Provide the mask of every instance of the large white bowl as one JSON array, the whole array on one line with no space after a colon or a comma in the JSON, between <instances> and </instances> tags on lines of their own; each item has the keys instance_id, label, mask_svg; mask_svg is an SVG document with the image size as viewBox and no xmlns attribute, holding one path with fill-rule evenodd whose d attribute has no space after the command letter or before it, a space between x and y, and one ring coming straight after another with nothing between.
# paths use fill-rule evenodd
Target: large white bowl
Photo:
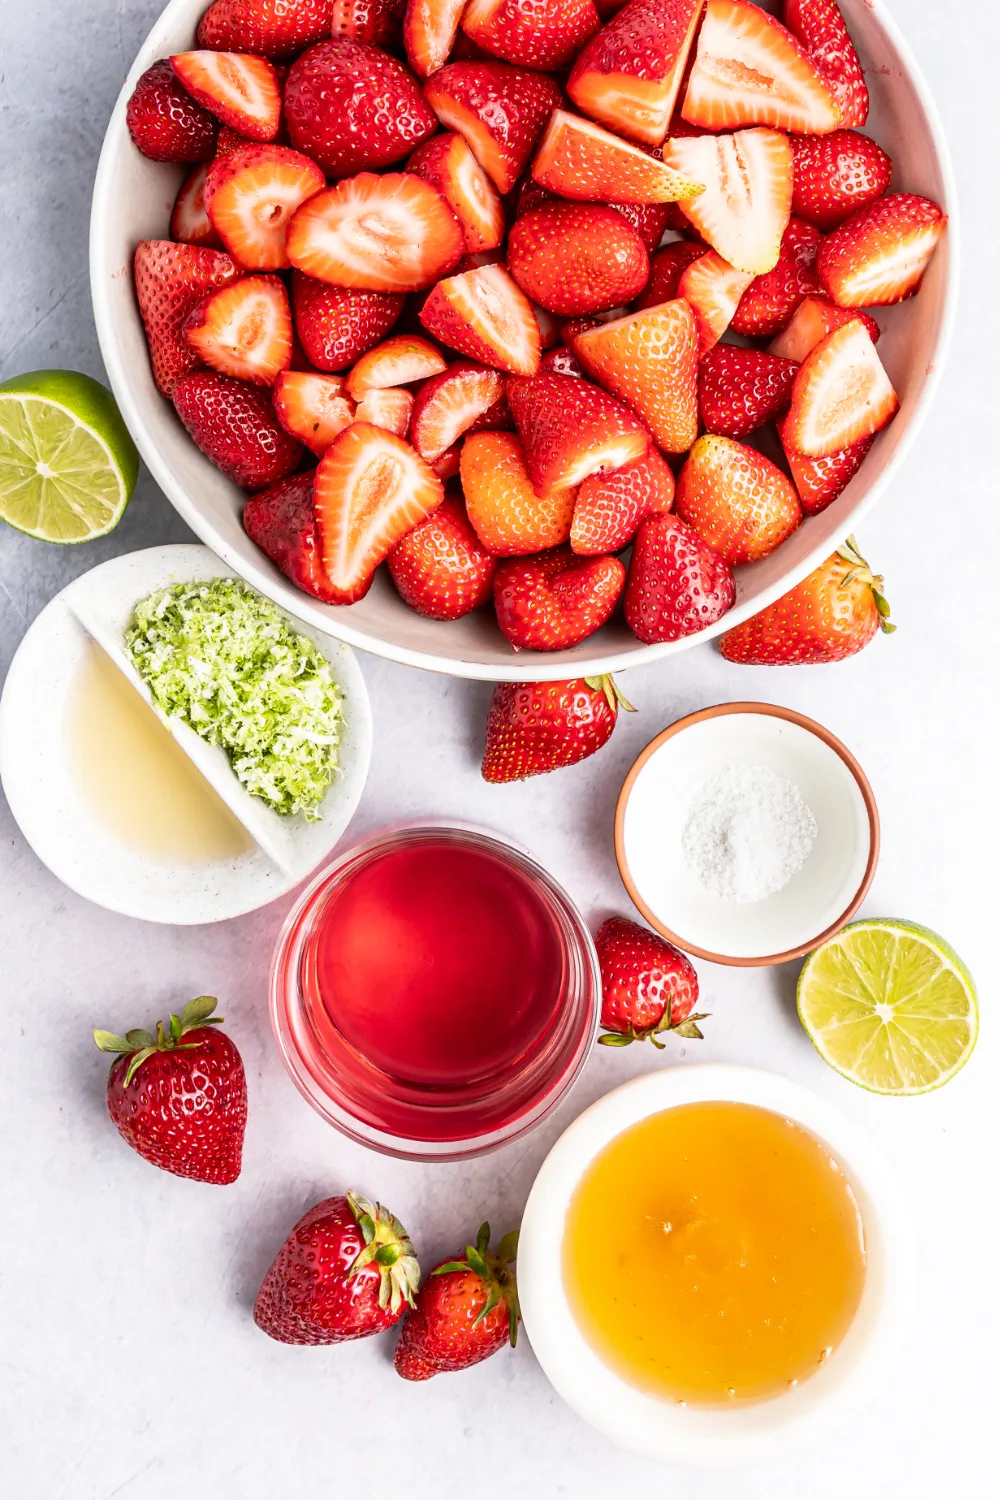
<instances>
[{"instance_id":1,"label":"large white bowl","mask_svg":"<svg viewBox=\"0 0 1000 1500\"><path fill-rule=\"evenodd\" d=\"M108 127L95 183L91 225L91 280L97 330L110 381L126 422L154 478L192 529L239 574L300 619L357 647L417 667L488 681L552 679L623 669L680 651L749 617L792 587L852 531L885 489L913 441L937 383L957 300L956 194L941 124L921 72L881 0L840 0L863 62L873 102L869 130L895 160L894 187L927 195L945 207L952 221L916 299L878 315L885 331L878 348L901 399L900 415L877 441L861 471L832 506L803 525L774 555L738 571L737 605L723 620L704 632L675 642L646 646L633 637L620 617L571 651L514 654L488 611L448 623L427 620L402 604L383 568L367 598L349 608L325 605L295 589L246 536L239 521L244 497L194 446L169 404L155 389L132 285L132 256L138 239L166 237L172 203L183 171L145 160L131 142L125 122L126 102L139 75L158 58L189 48L208 0L170 0L132 65Z\"/></svg>"}]
</instances>

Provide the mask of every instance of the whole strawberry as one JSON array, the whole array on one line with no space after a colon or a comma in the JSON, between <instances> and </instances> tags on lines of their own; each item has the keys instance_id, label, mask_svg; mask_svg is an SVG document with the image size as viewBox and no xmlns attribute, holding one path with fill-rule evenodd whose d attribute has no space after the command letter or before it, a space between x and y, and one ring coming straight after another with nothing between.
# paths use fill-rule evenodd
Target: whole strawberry
<instances>
[{"instance_id":1,"label":"whole strawberry","mask_svg":"<svg viewBox=\"0 0 1000 1500\"><path fill-rule=\"evenodd\" d=\"M126 107L126 123L134 143L143 155L154 161L188 163L206 161L212 158L219 122L206 110L193 100L175 76L169 62L164 59L152 65L139 79Z\"/></svg>"},{"instance_id":2,"label":"whole strawberry","mask_svg":"<svg viewBox=\"0 0 1000 1500\"><path fill-rule=\"evenodd\" d=\"M497 624L515 649L553 650L570 648L594 633L611 617L625 584L626 567L615 557L578 557L566 546L530 557L506 559L498 568L493 582Z\"/></svg>"},{"instance_id":3,"label":"whole strawberry","mask_svg":"<svg viewBox=\"0 0 1000 1500\"><path fill-rule=\"evenodd\" d=\"M664 1044L659 1038L668 1031L687 1039L703 1037L697 1024L706 1014L693 1012L700 992L696 971L683 953L661 937L627 918L613 917L604 922L595 939L602 980L601 1024L606 1030L598 1039L602 1044L618 1048L646 1038L662 1051Z\"/></svg>"},{"instance_id":4,"label":"whole strawberry","mask_svg":"<svg viewBox=\"0 0 1000 1500\"><path fill-rule=\"evenodd\" d=\"M426 1380L439 1373L466 1369L494 1354L507 1344L516 1345L519 1314L515 1275L512 1264L516 1257L517 1231L504 1235L494 1252L489 1251L490 1225L482 1224L475 1245L467 1245L464 1257L448 1260L435 1267L418 1294L413 1310L407 1313L393 1360L397 1373L407 1380Z\"/></svg>"},{"instance_id":5,"label":"whole strawberry","mask_svg":"<svg viewBox=\"0 0 1000 1500\"><path fill-rule=\"evenodd\" d=\"M155 1035L141 1028L128 1031L124 1037L99 1029L92 1034L101 1051L118 1054L109 1071L106 1094L108 1113L124 1140L147 1161L176 1175L210 1183L229 1184L239 1176L247 1113L246 1079L239 1052L229 1037L211 1028L222 1024L222 1018L211 1015L218 1001L205 995L186 1003L179 1016L171 1014L167 1030L158 1021Z\"/></svg>"},{"instance_id":6,"label":"whole strawberry","mask_svg":"<svg viewBox=\"0 0 1000 1500\"><path fill-rule=\"evenodd\" d=\"M691 527L672 514L649 517L638 528L625 590L625 619L633 633L646 644L679 639L714 624L735 603L735 581L731 568Z\"/></svg>"},{"instance_id":7,"label":"whole strawberry","mask_svg":"<svg viewBox=\"0 0 1000 1500\"><path fill-rule=\"evenodd\" d=\"M616 724L619 710L634 711L610 675L549 682L501 683L495 687L488 715L482 773L484 780L493 783L511 782L577 763L596 753L608 742Z\"/></svg>"},{"instance_id":8,"label":"whole strawberry","mask_svg":"<svg viewBox=\"0 0 1000 1500\"><path fill-rule=\"evenodd\" d=\"M406 1303L413 1307L420 1274L412 1243L399 1220L385 1208L351 1191L319 1202L297 1222L266 1273L254 1305L254 1320L261 1330L278 1341L299 1345L325 1345L365 1337L385 1330L401 1318Z\"/></svg>"}]
</instances>

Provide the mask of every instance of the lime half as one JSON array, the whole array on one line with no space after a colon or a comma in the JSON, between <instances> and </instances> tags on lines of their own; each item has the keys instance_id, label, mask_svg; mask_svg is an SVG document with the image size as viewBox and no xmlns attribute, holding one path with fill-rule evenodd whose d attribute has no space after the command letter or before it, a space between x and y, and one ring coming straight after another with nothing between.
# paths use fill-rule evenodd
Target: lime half
<instances>
[{"instance_id":1,"label":"lime half","mask_svg":"<svg viewBox=\"0 0 1000 1500\"><path fill-rule=\"evenodd\" d=\"M0 517L19 530L35 538L62 544L80 543L109 533L119 521L135 486L140 459L111 394L97 382L78 372L47 370L16 377L0 385Z\"/></svg>"},{"instance_id":2,"label":"lime half","mask_svg":"<svg viewBox=\"0 0 1000 1500\"><path fill-rule=\"evenodd\" d=\"M978 1029L977 995L971 974L953 949L940 936L919 925L899 920L869 920L849 925L807 958L797 984L798 1013L806 1031L822 1058L841 1074L870 1091L898 1095L922 1093L940 1087L965 1064L975 1045Z\"/></svg>"}]
</instances>

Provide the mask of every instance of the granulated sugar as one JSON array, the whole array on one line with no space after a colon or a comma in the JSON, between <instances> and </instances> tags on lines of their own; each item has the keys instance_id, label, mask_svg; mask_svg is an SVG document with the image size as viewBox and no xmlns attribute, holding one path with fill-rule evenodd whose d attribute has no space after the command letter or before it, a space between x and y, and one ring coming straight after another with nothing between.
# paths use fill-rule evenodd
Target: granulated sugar
<instances>
[{"instance_id":1,"label":"granulated sugar","mask_svg":"<svg viewBox=\"0 0 1000 1500\"><path fill-rule=\"evenodd\" d=\"M682 835L682 850L687 867L704 887L722 899L739 904L759 902L781 890L806 862L818 833L817 821L794 782L762 765L731 764L704 783L695 794Z\"/></svg>"}]
</instances>

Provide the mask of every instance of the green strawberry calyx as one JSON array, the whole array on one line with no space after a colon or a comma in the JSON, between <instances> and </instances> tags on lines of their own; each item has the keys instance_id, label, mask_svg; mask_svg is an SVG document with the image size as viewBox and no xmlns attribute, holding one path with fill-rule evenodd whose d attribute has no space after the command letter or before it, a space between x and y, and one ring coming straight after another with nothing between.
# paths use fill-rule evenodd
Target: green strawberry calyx
<instances>
[{"instance_id":1,"label":"green strawberry calyx","mask_svg":"<svg viewBox=\"0 0 1000 1500\"><path fill-rule=\"evenodd\" d=\"M420 1283L420 1269L413 1245L402 1223L380 1203L374 1203L352 1190L347 1193L348 1202L364 1238L365 1246L349 1269L348 1276L353 1276L370 1264L377 1266L380 1273L379 1306L383 1309L389 1306L394 1314L398 1313L404 1301L412 1308L415 1304L414 1299Z\"/></svg>"},{"instance_id":2,"label":"green strawberry calyx","mask_svg":"<svg viewBox=\"0 0 1000 1500\"><path fill-rule=\"evenodd\" d=\"M477 1326L502 1302L506 1305L509 1321L509 1336L511 1348L516 1345L520 1314L515 1272L513 1263L517 1256L518 1231L511 1231L502 1237L493 1253L489 1250L490 1226L486 1221L480 1226L475 1245L466 1245L465 1256L438 1266L431 1274L465 1273L471 1270L483 1281L487 1289L487 1295L473 1325Z\"/></svg>"},{"instance_id":3,"label":"green strawberry calyx","mask_svg":"<svg viewBox=\"0 0 1000 1500\"><path fill-rule=\"evenodd\" d=\"M205 1026L222 1024L224 1018L212 1015L218 1003L216 997L200 996L186 1003L179 1014L171 1014L166 1029L161 1021L157 1021L155 1035L144 1029L130 1029L123 1037L102 1029L94 1029L93 1036L97 1047L104 1052L130 1057L123 1087L128 1087L142 1063L155 1053L195 1049L203 1043L182 1040L191 1031Z\"/></svg>"},{"instance_id":4,"label":"green strawberry calyx","mask_svg":"<svg viewBox=\"0 0 1000 1500\"><path fill-rule=\"evenodd\" d=\"M668 998L663 1014L658 1022L646 1028L636 1029L631 1022L624 1032L608 1030L598 1037L599 1044L615 1047L624 1047L635 1041L649 1040L658 1050L664 1050L665 1044L658 1039L661 1034L671 1032L684 1039L703 1039L703 1034L697 1023L708 1018L710 1013L693 1013L674 1023L671 1018L671 1002Z\"/></svg>"},{"instance_id":5,"label":"green strawberry calyx","mask_svg":"<svg viewBox=\"0 0 1000 1500\"><path fill-rule=\"evenodd\" d=\"M619 708L627 712L636 712L634 707L623 694L611 673L594 676L589 676L584 678L585 683L591 690L603 693L612 712L616 714Z\"/></svg>"},{"instance_id":6,"label":"green strawberry calyx","mask_svg":"<svg viewBox=\"0 0 1000 1500\"><path fill-rule=\"evenodd\" d=\"M890 621L890 607L884 592L884 578L880 575L874 575L866 561L860 553L855 539L852 534L837 550L837 556L852 566L851 570L842 578L840 586L845 588L857 580L867 583L871 589L879 619L879 628L884 633L893 633L897 627Z\"/></svg>"}]
</instances>

